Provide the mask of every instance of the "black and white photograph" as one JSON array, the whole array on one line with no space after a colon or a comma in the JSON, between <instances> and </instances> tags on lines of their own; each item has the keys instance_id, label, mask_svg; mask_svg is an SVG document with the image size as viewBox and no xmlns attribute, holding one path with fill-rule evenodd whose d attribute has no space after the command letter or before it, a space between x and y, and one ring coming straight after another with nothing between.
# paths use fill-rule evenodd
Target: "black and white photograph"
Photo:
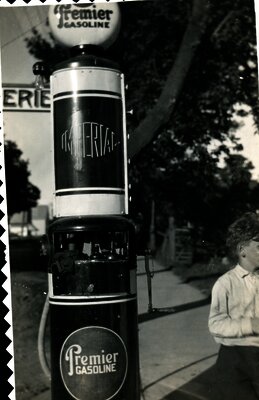
<instances>
[{"instance_id":1,"label":"black and white photograph","mask_svg":"<svg viewBox=\"0 0 259 400\"><path fill-rule=\"evenodd\" d=\"M257 38L259 9L258 0L76 0L18 1L8 3L0 4L1 82L2 109L0 121L1 238L3 320L3 353L8 346L9 352L3 359L9 366L3 375L7 382L6 398L16 400L259 400L259 107Z\"/></svg>"}]
</instances>

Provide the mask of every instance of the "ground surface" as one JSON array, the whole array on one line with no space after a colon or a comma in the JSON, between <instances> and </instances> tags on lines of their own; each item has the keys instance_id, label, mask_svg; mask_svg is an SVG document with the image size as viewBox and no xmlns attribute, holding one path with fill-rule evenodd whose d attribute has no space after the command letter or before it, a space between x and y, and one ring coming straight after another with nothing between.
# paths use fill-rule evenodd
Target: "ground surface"
<instances>
[{"instance_id":1,"label":"ground surface","mask_svg":"<svg viewBox=\"0 0 259 400\"><path fill-rule=\"evenodd\" d=\"M38 329L42 311L46 296L47 288L47 277L46 273L40 272L35 273L31 272L14 272L11 277L12 283L12 298L13 318L14 340L15 369L16 391L16 400L31 400L37 394L43 392L49 388L48 381L42 371L38 356L37 343Z\"/></svg>"}]
</instances>

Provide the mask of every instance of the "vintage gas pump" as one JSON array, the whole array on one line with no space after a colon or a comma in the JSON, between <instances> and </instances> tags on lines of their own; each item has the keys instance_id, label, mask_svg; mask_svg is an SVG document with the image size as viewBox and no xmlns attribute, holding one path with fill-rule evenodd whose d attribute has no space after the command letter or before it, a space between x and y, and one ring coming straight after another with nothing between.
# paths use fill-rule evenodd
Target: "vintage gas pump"
<instances>
[{"instance_id":1,"label":"vintage gas pump","mask_svg":"<svg viewBox=\"0 0 259 400\"><path fill-rule=\"evenodd\" d=\"M52 114L53 124L53 149L55 169L54 212L55 220L48 228L49 262L49 298L51 341L51 382L52 400L106 400L110 399L139 400L139 367L137 313L135 234L133 224L127 218L128 208L127 153L125 119L124 78L117 65L101 55L101 48L110 44L118 30L119 20L119 9L116 3L97 4L79 5L58 5L50 7L49 20L53 35L65 45L72 47L72 58L56 66L51 74Z\"/></svg>"}]
</instances>

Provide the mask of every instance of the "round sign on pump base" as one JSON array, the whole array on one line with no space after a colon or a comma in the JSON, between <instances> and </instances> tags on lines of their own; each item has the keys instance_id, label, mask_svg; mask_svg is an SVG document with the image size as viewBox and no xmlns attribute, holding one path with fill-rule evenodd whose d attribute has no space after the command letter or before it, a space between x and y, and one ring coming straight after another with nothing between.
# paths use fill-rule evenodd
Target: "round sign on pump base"
<instances>
[{"instance_id":1,"label":"round sign on pump base","mask_svg":"<svg viewBox=\"0 0 259 400\"><path fill-rule=\"evenodd\" d=\"M108 400L113 398L121 389L126 378L128 365L128 359L126 346L120 336L112 330L99 326L91 326L81 328L70 334L66 339L63 344L60 355L60 369L63 382L67 390L75 399L80 400L86 399L90 394L94 394L95 400Z\"/></svg>"}]
</instances>

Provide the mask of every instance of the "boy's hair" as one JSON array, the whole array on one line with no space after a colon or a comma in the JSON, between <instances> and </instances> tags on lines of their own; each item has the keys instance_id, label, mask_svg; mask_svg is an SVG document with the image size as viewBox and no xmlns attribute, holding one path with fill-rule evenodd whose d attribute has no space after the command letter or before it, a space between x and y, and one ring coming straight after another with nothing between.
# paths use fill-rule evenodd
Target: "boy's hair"
<instances>
[{"instance_id":1,"label":"boy's hair","mask_svg":"<svg viewBox=\"0 0 259 400\"><path fill-rule=\"evenodd\" d=\"M259 241L259 218L257 214L252 212L247 212L242 216L238 219L229 227L228 232L226 243L230 253L231 258L236 262L238 259L239 252L238 251L238 245L247 243L251 240Z\"/></svg>"}]
</instances>

